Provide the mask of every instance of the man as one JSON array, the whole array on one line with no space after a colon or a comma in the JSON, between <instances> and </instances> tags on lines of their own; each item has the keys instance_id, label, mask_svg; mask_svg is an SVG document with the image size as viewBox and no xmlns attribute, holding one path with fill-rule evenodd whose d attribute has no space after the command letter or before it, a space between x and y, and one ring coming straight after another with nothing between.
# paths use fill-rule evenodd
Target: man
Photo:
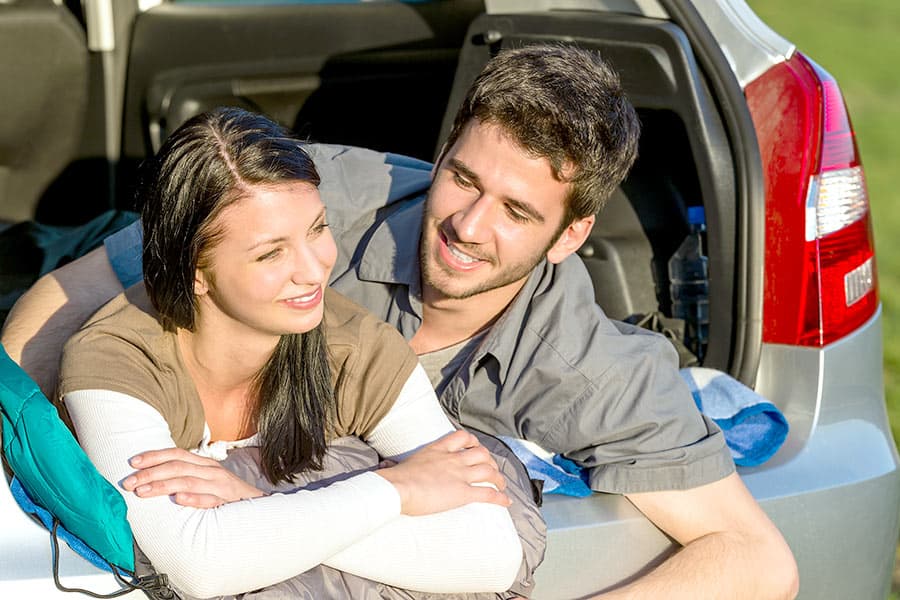
<instances>
[{"instance_id":1,"label":"man","mask_svg":"<svg viewBox=\"0 0 900 600\"><path fill-rule=\"evenodd\" d=\"M636 153L639 123L614 74L595 54L571 48L542 46L504 52L493 58L471 88L434 170L426 201L429 174L419 161L327 146L310 147L323 181L321 191L341 254L332 285L396 327L407 337L431 376L446 412L471 429L528 439L589 469L592 489L623 495L684 548L648 574L601 597L769 598L792 597L797 589L796 567L788 546L738 478L719 430L699 413L678 374L675 352L662 337L609 321L595 304L591 279L574 253L589 235L598 209L627 174ZM107 251L123 284L139 278L139 245L125 232L83 261L40 281L12 312L2 342L45 387L55 379L54 346L103 301L122 290L109 266ZM92 290L64 294L92 268Z\"/></svg>"}]
</instances>

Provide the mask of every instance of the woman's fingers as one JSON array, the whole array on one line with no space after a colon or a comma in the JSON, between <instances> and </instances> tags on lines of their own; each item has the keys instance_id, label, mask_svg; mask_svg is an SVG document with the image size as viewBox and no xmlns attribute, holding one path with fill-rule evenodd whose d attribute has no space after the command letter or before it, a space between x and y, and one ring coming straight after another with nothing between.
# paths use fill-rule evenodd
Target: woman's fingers
<instances>
[{"instance_id":1,"label":"woman's fingers","mask_svg":"<svg viewBox=\"0 0 900 600\"><path fill-rule=\"evenodd\" d=\"M154 465L140 469L122 481L123 488L145 498L167 495L189 494L180 501L176 496L176 502L185 506L210 507L229 502L261 496L262 492L239 478L223 467L215 460L198 457L191 458L190 453L179 454L165 450L139 455L145 458L139 463L143 465ZM157 462L164 457L170 458L164 462Z\"/></svg>"},{"instance_id":2,"label":"woman's fingers","mask_svg":"<svg viewBox=\"0 0 900 600\"><path fill-rule=\"evenodd\" d=\"M140 469L123 481L123 487L127 490L132 491L149 486L159 487L165 485L185 487L191 485L193 481L212 479L217 473L211 467L204 465L199 465L179 460L169 460L171 461Z\"/></svg>"},{"instance_id":3,"label":"woman's fingers","mask_svg":"<svg viewBox=\"0 0 900 600\"><path fill-rule=\"evenodd\" d=\"M188 476L158 479L136 485L133 490L135 494L141 497L151 497L167 495L171 495L179 493L208 493L215 490L215 483L201 478Z\"/></svg>"},{"instance_id":4,"label":"woman's fingers","mask_svg":"<svg viewBox=\"0 0 900 600\"><path fill-rule=\"evenodd\" d=\"M495 504L506 507L509 507L512 503L508 496L506 494L491 487L487 487L471 486L473 491L473 498L472 502L477 502Z\"/></svg>"},{"instance_id":5,"label":"woman's fingers","mask_svg":"<svg viewBox=\"0 0 900 600\"><path fill-rule=\"evenodd\" d=\"M144 469L172 461L179 461L204 466L209 466L212 464L217 464L216 460L199 456L186 450L178 448L167 448L165 449L155 450L143 452L131 458L129 462L135 468Z\"/></svg>"},{"instance_id":6,"label":"woman's fingers","mask_svg":"<svg viewBox=\"0 0 900 600\"><path fill-rule=\"evenodd\" d=\"M214 508L226 503L225 500L217 496L209 494L200 494L183 492L172 495L173 501L182 506L197 508Z\"/></svg>"},{"instance_id":7,"label":"woman's fingers","mask_svg":"<svg viewBox=\"0 0 900 600\"><path fill-rule=\"evenodd\" d=\"M489 465L498 468L495 461L488 450L482 446L477 446L458 451L458 454L461 460L468 466L474 466L482 464Z\"/></svg>"},{"instance_id":8,"label":"woman's fingers","mask_svg":"<svg viewBox=\"0 0 900 600\"><path fill-rule=\"evenodd\" d=\"M505 490L507 483L505 477L501 474L496 465L479 464L474 466L469 467L468 478L470 484L489 484L500 491Z\"/></svg>"},{"instance_id":9,"label":"woman's fingers","mask_svg":"<svg viewBox=\"0 0 900 600\"><path fill-rule=\"evenodd\" d=\"M425 447L430 447L443 450L447 452L454 453L460 458L465 465L472 466L483 464L489 465L498 470L498 468L495 461L488 450L481 445L476 436L464 430L458 430L439 439Z\"/></svg>"}]
</instances>

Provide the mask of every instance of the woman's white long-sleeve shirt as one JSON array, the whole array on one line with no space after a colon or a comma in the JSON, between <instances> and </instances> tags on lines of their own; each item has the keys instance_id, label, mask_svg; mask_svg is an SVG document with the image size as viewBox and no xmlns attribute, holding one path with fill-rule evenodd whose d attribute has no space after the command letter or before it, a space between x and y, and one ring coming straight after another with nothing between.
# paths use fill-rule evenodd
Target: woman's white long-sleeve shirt
<instances>
[{"instance_id":1,"label":"woman's white long-sleeve shirt","mask_svg":"<svg viewBox=\"0 0 900 600\"><path fill-rule=\"evenodd\" d=\"M437 514L415 517L400 515L400 498L394 486L375 472L367 472L313 491L300 490L226 504L210 510L178 506L169 497L141 498L121 488L121 482L135 471L127 461L141 452L175 446L167 422L157 410L141 400L119 392L95 389L71 391L63 398L80 443L101 473L123 493L135 538L156 568L187 594L202 597L240 593L274 584L322 564L401 588L435 592L503 591L513 583L522 558L521 545L508 511L498 505L475 503ZM399 458L453 430L436 399L425 372L418 366L404 385L398 399L365 440L381 455Z\"/></svg>"}]
</instances>

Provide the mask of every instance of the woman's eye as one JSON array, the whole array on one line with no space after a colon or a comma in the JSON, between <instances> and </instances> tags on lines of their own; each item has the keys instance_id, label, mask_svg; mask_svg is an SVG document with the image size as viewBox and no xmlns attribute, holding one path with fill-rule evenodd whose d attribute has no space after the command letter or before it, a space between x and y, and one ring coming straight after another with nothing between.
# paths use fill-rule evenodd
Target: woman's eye
<instances>
[{"instance_id":1,"label":"woman's eye","mask_svg":"<svg viewBox=\"0 0 900 600\"><path fill-rule=\"evenodd\" d=\"M257 262L261 262L273 259L279 255L281 251L279 247L263 254L256 258Z\"/></svg>"},{"instance_id":2,"label":"woman's eye","mask_svg":"<svg viewBox=\"0 0 900 600\"><path fill-rule=\"evenodd\" d=\"M310 230L310 234L315 237L316 237L325 231L329 227L329 223L323 222L316 225Z\"/></svg>"}]
</instances>

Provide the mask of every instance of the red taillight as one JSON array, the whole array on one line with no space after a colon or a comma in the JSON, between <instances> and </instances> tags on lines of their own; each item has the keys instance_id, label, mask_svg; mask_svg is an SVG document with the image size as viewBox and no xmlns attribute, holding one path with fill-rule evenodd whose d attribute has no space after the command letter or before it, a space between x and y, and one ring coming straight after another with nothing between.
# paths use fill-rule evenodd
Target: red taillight
<instances>
[{"instance_id":1,"label":"red taillight","mask_svg":"<svg viewBox=\"0 0 900 600\"><path fill-rule=\"evenodd\" d=\"M756 129L764 167L766 194L766 236L763 321L763 341L820 347L853 332L874 314L878 304L873 238L864 176L847 110L835 79L797 52L790 60L774 67L745 89Z\"/></svg>"}]
</instances>

